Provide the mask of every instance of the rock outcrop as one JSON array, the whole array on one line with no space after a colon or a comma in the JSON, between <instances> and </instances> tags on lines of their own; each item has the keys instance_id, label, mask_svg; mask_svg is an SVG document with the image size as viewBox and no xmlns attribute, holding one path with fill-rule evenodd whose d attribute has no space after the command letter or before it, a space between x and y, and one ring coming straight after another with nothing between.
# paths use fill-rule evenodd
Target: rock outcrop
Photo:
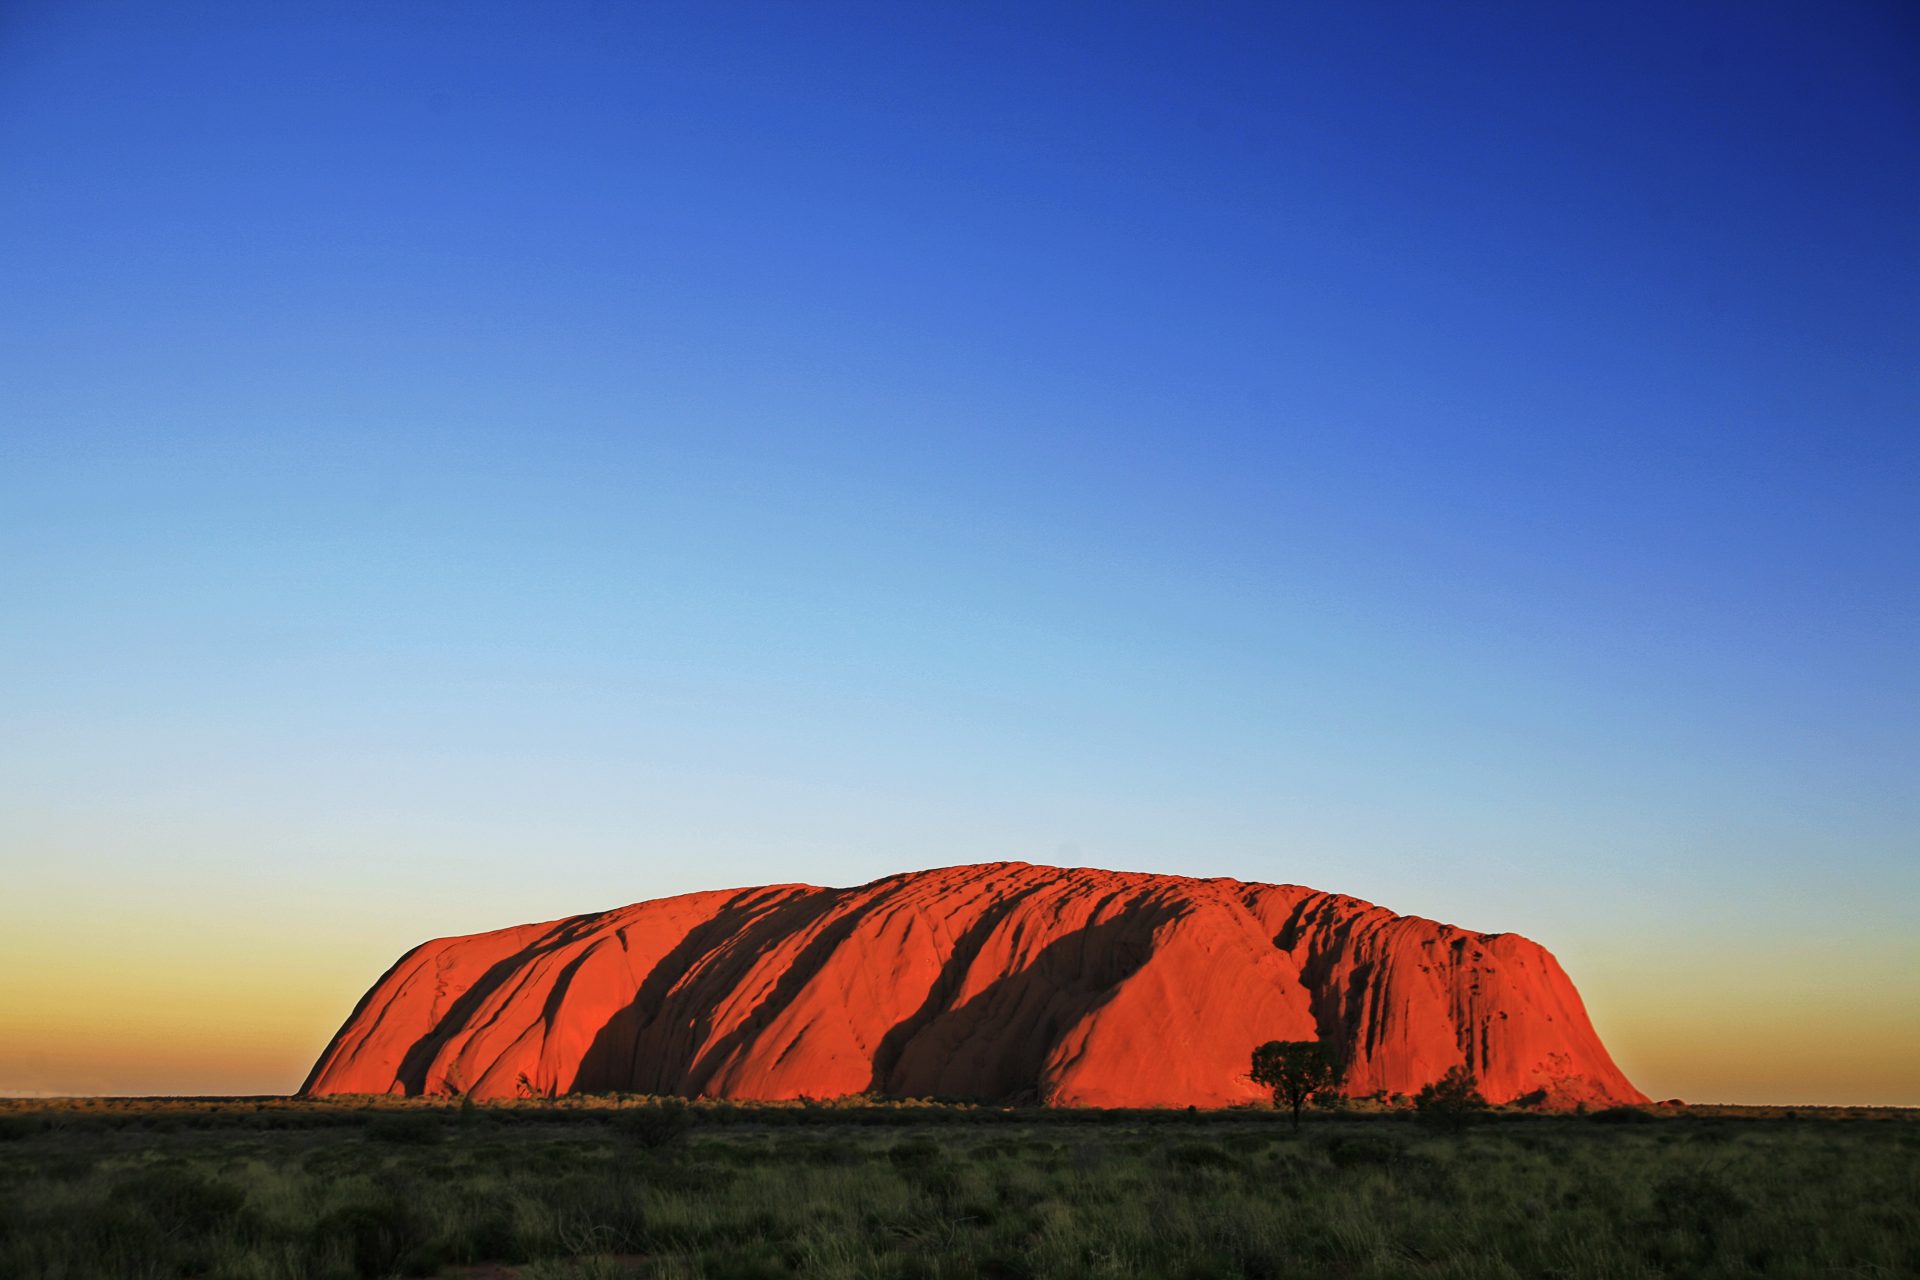
<instances>
[{"instance_id":1,"label":"rock outcrop","mask_svg":"<svg viewBox=\"0 0 1920 1280\"><path fill-rule=\"evenodd\" d=\"M1227 1105L1263 1096L1247 1077L1252 1046L1270 1039L1330 1039L1348 1057L1347 1094L1412 1093L1456 1064L1467 1063L1495 1103L1538 1093L1552 1106L1645 1102L1603 1048L1571 983L1546 949L1515 934L1479 934L1299 886L998 863L901 874L848 890L792 885L690 894L557 921L426 943L407 953L364 997L316 1063L303 1094L465 1094L485 1098L609 1091L757 1099L877 1094L1097 1106Z\"/></svg>"}]
</instances>

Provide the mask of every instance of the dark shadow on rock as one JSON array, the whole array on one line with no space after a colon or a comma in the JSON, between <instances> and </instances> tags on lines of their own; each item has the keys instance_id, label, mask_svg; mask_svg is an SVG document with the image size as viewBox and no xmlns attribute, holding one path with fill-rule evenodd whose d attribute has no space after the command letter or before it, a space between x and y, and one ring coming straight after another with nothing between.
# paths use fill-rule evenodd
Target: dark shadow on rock
<instances>
[{"instance_id":1,"label":"dark shadow on rock","mask_svg":"<svg viewBox=\"0 0 1920 1280\"><path fill-rule=\"evenodd\" d=\"M703 1041L714 1008L767 946L818 918L840 901L842 891L818 890L768 903L754 890L730 900L714 917L690 930L649 972L630 1003L615 1013L596 1033L581 1061L573 1088L577 1092L627 1091L662 1094L685 1094L696 1047ZM683 1025L680 1011L691 1009Z\"/></svg>"},{"instance_id":2,"label":"dark shadow on rock","mask_svg":"<svg viewBox=\"0 0 1920 1280\"><path fill-rule=\"evenodd\" d=\"M822 969L832 955L860 923L876 911L889 909L893 904L884 898L868 898L826 925L804 945L792 963L781 972L772 989L745 1018L703 1050L687 1068L682 1092L698 1097L731 1055L789 1006ZM839 906L845 895L838 894L822 910L782 931L789 936L811 926L830 908Z\"/></svg>"},{"instance_id":3,"label":"dark shadow on rock","mask_svg":"<svg viewBox=\"0 0 1920 1280\"><path fill-rule=\"evenodd\" d=\"M1123 915L1078 929L1047 945L1023 968L1004 976L961 1005L926 1018L900 1045L887 1077L893 1091L908 1095L1013 1103L1042 1101L1041 1069L1064 1035L1113 997L1116 987L1151 958L1156 930L1187 910L1175 901L1156 897L1134 904Z\"/></svg>"},{"instance_id":4,"label":"dark shadow on rock","mask_svg":"<svg viewBox=\"0 0 1920 1280\"><path fill-rule=\"evenodd\" d=\"M455 1035L468 1028L469 1022L492 995L541 956L569 944L601 923L596 917L592 922L561 928L541 937L523 949L494 963L477 980L458 996L428 1031L407 1050L394 1076L408 1096L416 1096L425 1092L427 1075L440 1052Z\"/></svg>"},{"instance_id":5,"label":"dark shadow on rock","mask_svg":"<svg viewBox=\"0 0 1920 1280\"><path fill-rule=\"evenodd\" d=\"M1359 1049L1355 1042L1360 1010L1371 991L1374 961L1356 960L1351 981L1343 986L1335 983L1332 976L1335 966L1363 949L1367 940L1353 937L1358 926L1367 922L1365 916L1341 911L1342 901L1333 895L1313 894L1296 903L1273 941L1276 947L1294 955L1320 1041L1333 1047L1350 1063ZM1298 953L1303 940L1308 945L1305 956Z\"/></svg>"},{"instance_id":6,"label":"dark shadow on rock","mask_svg":"<svg viewBox=\"0 0 1920 1280\"><path fill-rule=\"evenodd\" d=\"M919 1008L888 1030L875 1050L869 1091L896 1094L900 1091L892 1077L902 1052L916 1033L935 1017L945 1012L969 969L993 932L1021 901L1048 886L1044 884L1033 884L989 905L975 922L962 932Z\"/></svg>"}]
</instances>

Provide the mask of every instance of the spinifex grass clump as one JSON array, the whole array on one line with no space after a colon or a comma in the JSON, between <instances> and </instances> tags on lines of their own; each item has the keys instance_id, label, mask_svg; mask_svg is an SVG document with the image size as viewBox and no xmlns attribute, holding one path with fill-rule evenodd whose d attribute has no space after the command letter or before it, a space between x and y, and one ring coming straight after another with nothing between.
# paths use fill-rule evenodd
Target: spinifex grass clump
<instances>
[{"instance_id":1,"label":"spinifex grass clump","mask_svg":"<svg viewBox=\"0 0 1920 1280\"><path fill-rule=\"evenodd\" d=\"M684 1140L694 1122L687 1106L678 1100L668 1099L655 1104L621 1112L617 1120L618 1129L630 1140L642 1148L654 1150L676 1146Z\"/></svg>"},{"instance_id":2,"label":"spinifex grass clump","mask_svg":"<svg viewBox=\"0 0 1920 1280\"><path fill-rule=\"evenodd\" d=\"M411 1145L429 1145L440 1142L446 1135L446 1125L440 1116L431 1112L415 1110L389 1113L377 1113L370 1118L367 1125L367 1136L370 1141Z\"/></svg>"},{"instance_id":3,"label":"spinifex grass clump","mask_svg":"<svg viewBox=\"0 0 1920 1280\"><path fill-rule=\"evenodd\" d=\"M1660 1115L1631 1125L1495 1112L1458 1135L1390 1114L1307 1117L1299 1136L1274 1112L1053 1114L873 1107L822 1120L833 1108L661 1108L657 1100L614 1099L600 1105L515 1103L458 1121L458 1104L362 1103L303 1113L280 1106L0 1108L22 1122L0 1149L0 1277L201 1276L240 1280L446 1274L461 1266L528 1280L805 1274L830 1277L1123 1276L1570 1277L1897 1275L1920 1273L1920 1125L1909 1119L1824 1121ZM639 1116L678 1113L674 1137L650 1144ZM409 1138L418 1120L440 1125L439 1141ZM142 1118L179 1118L178 1128L150 1129Z\"/></svg>"}]
</instances>

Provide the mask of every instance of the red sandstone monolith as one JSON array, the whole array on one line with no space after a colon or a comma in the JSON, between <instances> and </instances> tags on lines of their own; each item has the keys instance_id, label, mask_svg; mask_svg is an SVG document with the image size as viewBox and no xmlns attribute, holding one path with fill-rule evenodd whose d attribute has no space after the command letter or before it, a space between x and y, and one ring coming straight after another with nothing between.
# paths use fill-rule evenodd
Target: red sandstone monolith
<instances>
[{"instance_id":1,"label":"red sandstone monolith","mask_svg":"<svg viewBox=\"0 0 1920 1280\"><path fill-rule=\"evenodd\" d=\"M1478 934L1298 886L998 863L905 873L846 890L793 885L691 894L558 921L424 943L401 958L361 1001L312 1069L303 1094L467 1094L480 1098L614 1091L746 1099L883 1095L1117 1107L1230 1105L1264 1096L1248 1078L1252 1047L1271 1039L1331 1039L1348 1061L1347 1095L1410 1093L1464 1062L1493 1103L1538 1094L1552 1107L1646 1102L1610 1060L1568 978L1545 948L1515 934Z\"/></svg>"}]
</instances>

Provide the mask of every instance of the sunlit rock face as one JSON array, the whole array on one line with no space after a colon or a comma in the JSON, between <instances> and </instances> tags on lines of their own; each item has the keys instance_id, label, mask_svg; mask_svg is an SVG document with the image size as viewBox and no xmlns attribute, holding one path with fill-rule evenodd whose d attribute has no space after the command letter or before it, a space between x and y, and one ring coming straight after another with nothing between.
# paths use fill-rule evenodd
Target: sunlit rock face
<instances>
[{"instance_id":1,"label":"sunlit rock face","mask_svg":"<svg viewBox=\"0 0 1920 1280\"><path fill-rule=\"evenodd\" d=\"M1252 1047L1267 1040L1331 1039L1348 1058L1347 1094L1412 1093L1459 1063L1471 1067L1490 1102L1543 1094L1548 1106L1645 1102L1608 1057L1571 982L1545 948L1516 934L1479 934L1298 886L997 863L906 873L847 890L796 884L690 894L568 919L425 943L406 954L364 997L315 1065L302 1093L469 1094L479 1099L612 1091L744 1099L824 1098L871 1092L900 1096L1114 1107L1223 1106L1265 1096L1247 1077Z\"/></svg>"}]
</instances>

